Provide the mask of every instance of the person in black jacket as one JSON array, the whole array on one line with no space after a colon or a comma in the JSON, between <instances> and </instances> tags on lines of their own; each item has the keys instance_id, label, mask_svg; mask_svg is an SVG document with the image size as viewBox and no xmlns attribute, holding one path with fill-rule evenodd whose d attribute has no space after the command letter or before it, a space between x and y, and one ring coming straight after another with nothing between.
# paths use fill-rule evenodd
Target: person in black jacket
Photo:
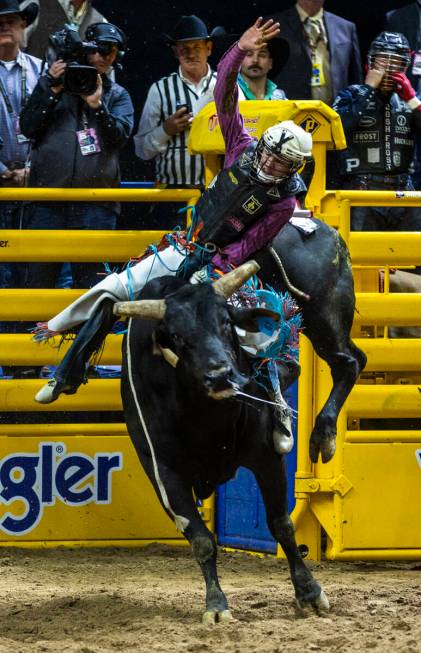
<instances>
[{"instance_id":1,"label":"person in black jacket","mask_svg":"<svg viewBox=\"0 0 421 653\"><path fill-rule=\"evenodd\" d=\"M29 182L30 187L83 188L109 188L118 187L120 182L119 154L129 137L133 127L133 106L128 92L106 76L118 56L125 46L125 35L115 26L108 23L97 23L89 26L85 38L98 44L98 52L88 55L89 62L98 72L96 89L89 95L76 95L66 91L63 85L63 77L67 64L61 60L55 61L40 79L20 116L21 131L32 140L31 164ZM90 202L37 203L28 207L24 221L25 229L115 229L118 207L117 203L94 204ZM55 286L61 266L58 262L28 264L27 287L36 288L50 288ZM86 288L96 283L101 264L72 264L74 288Z\"/></svg>"},{"instance_id":2,"label":"person in black jacket","mask_svg":"<svg viewBox=\"0 0 421 653\"><path fill-rule=\"evenodd\" d=\"M340 115L344 129L348 146L339 156L342 186L349 189L406 191L414 189L409 172L413 157L415 133L421 133L421 104L405 73L410 63L410 50L408 42L402 34L391 32L382 32L371 44L368 56L368 70L364 84L350 86L339 93L332 107ZM403 207L356 207L352 210L351 227L357 231L416 231L421 230L421 214L419 210Z\"/></svg>"}]
</instances>

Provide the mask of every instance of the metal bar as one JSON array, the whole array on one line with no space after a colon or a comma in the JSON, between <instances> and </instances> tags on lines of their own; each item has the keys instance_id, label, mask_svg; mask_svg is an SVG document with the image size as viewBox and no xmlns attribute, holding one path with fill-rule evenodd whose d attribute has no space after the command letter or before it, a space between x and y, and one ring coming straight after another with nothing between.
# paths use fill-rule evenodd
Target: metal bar
<instances>
[{"instance_id":1,"label":"metal bar","mask_svg":"<svg viewBox=\"0 0 421 653\"><path fill-rule=\"evenodd\" d=\"M53 289L0 289L0 320L21 320L25 321L49 319L81 295L85 290ZM401 326L421 326L421 294L401 293L386 294L374 293L357 293L357 303L354 324L375 324L380 325L395 324Z\"/></svg>"},{"instance_id":2,"label":"metal bar","mask_svg":"<svg viewBox=\"0 0 421 653\"><path fill-rule=\"evenodd\" d=\"M59 202L66 201L74 201L110 202L114 201L125 202L186 202L193 198L198 199L201 195L201 191L193 189L141 189L101 188L97 189L87 188L0 188L0 201L38 201L42 202L49 201Z\"/></svg>"},{"instance_id":3,"label":"metal bar","mask_svg":"<svg viewBox=\"0 0 421 653\"><path fill-rule=\"evenodd\" d=\"M40 412L63 411L122 411L120 392L120 379L91 379L87 385L82 385L76 395L61 395L57 401L46 405L39 404L33 399L36 393L46 381L45 380L0 380L0 411L11 412L20 412L33 411Z\"/></svg>"},{"instance_id":4,"label":"metal bar","mask_svg":"<svg viewBox=\"0 0 421 653\"><path fill-rule=\"evenodd\" d=\"M421 206L421 191L380 191L340 190L336 190L336 199L339 203L344 200L348 200L354 206Z\"/></svg>"},{"instance_id":5,"label":"metal bar","mask_svg":"<svg viewBox=\"0 0 421 653\"><path fill-rule=\"evenodd\" d=\"M41 437L46 438L53 437L82 436L117 436L128 437L126 424L122 423L101 423L87 424L83 423L77 424L64 423L60 424L0 424L0 436L13 437Z\"/></svg>"},{"instance_id":6,"label":"metal bar","mask_svg":"<svg viewBox=\"0 0 421 653\"><path fill-rule=\"evenodd\" d=\"M381 430L364 430L346 431L345 441L349 443L356 443L360 444L369 443L421 443L421 430Z\"/></svg>"},{"instance_id":7,"label":"metal bar","mask_svg":"<svg viewBox=\"0 0 421 653\"><path fill-rule=\"evenodd\" d=\"M165 544L169 546L191 546L184 536L180 535L180 539L167 539L163 538L157 539L119 539L121 540L109 539L73 540L32 540L28 541L22 540L8 540L0 541L0 547L14 547L36 549L51 549L64 546L68 548L84 548L93 547L97 548L114 547L125 547L123 548L147 546L158 543Z\"/></svg>"},{"instance_id":8,"label":"metal bar","mask_svg":"<svg viewBox=\"0 0 421 653\"><path fill-rule=\"evenodd\" d=\"M350 202L344 199L339 205L339 230L342 237L346 243L349 243L350 235L350 219L351 209Z\"/></svg>"},{"instance_id":9,"label":"metal bar","mask_svg":"<svg viewBox=\"0 0 421 653\"><path fill-rule=\"evenodd\" d=\"M59 335L55 340L54 345L49 343L38 343L34 342L30 334L0 334L0 365L57 365L62 359L67 350L71 346L71 341L65 341L58 347L61 339ZM121 363L121 355L122 335L109 335L106 339L104 349L101 355L99 363L102 365L112 365Z\"/></svg>"},{"instance_id":10,"label":"metal bar","mask_svg":"<svg viewBox=\"0 0 421 653\"><path fill-rule=\"evenodd\" d=\"M389 294L377 293L356 293L356 311L354 315L354 325L366 325L375 324L381 326L387 325L408 326L421 326L421 294L405 293L393 293Z\"/></svg>"},{"instance_id":11,"label":"metal bar","mask_svg":"<svg viewBox=\"0 0 421 653\"><path fill-rule=\"evenodd\" d=\"M398 418L421 417L421 393L418 385L364 385L360 384L355 386L345 405L348 417L373 418Z\"/></svg>"},{"instance_id":12,"label":"metal bar","mask_svg":"<svg viewBox=\"0 0 421 653\"><path fill-rule=\"evenodd\" d=\"M350 232L349 245L352 262L354 264L366 264L372 266L376 265L383 266L387 264L392 266L403 265L415 265L421 263L421 232L382 232Z\"/></svg>"},{"instance_id":13,"label":"metal bar","mask_svg":"<svg viewBox=\"0 0 421 653\"><path fill-rule=\"evenodd\" d=\"M123 263L144 252L151 243L160 241L165 231L109 231L53 230L0 230L0 262L13 261L38 262L60 262L64 261L77 262L100 262L105 261Z\"/></svg>"},{"instance_id":14,"label":"metal bar","mask_svg":"<svg viewBox=\"0 0 421 653\"><path fill-rule=\"evenodd\" d=\"M387 561L394 560L417 560L421 559L421 549L394 549L386 548L384 549L359 549L347 550L339 552L335 551L333 555L328 553L326 555L327 559L334 560L352 561L357 560L383 560Z\"/></svg>"},{"instance_id":15,"label":"metal bar","mask_svg":"<svg viewBox=\"0 0 421 653\"><path fill-rule=\"evenodd\" d=\"M421 371L421 339L416 338L404 339L376 338L357 338L354 341L357 346L365 352L368 358L367 364L364 371L399 371L403 370L406 372Z\"/></svg>"},{"instance_id":16,"label":"metal bar","mask_svg":"<svg viewBox=\"0 0 421 653\"><path fill-rule=\"evenodd\" d=\"M77 298L83 294L84 290L54 289L30 289L26 290L10 289L0 289L0 320L7 320L29 321L40 320L48 320L66 307Z\"/></svg>"}]
</instances>

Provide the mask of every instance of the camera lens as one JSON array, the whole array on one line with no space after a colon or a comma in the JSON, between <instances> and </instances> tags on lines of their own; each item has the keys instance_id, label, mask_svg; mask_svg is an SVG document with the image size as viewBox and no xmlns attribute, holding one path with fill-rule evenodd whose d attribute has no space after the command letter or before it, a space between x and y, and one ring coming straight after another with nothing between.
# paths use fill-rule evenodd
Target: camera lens
<instances>
[{"instance_id":1,"label":"camera lens","mask_svg":"<svg viewBox=\"0 0 421 653\"><path fill-rule=\"evenodd\" d=\"M90 95L95 92L97 85L97 72L95 68L91 66L84 66L77 64L72 64L72 63L67 66L65 73L64 85L67 92L80 95Z\"/></svg>"}]
</instances>

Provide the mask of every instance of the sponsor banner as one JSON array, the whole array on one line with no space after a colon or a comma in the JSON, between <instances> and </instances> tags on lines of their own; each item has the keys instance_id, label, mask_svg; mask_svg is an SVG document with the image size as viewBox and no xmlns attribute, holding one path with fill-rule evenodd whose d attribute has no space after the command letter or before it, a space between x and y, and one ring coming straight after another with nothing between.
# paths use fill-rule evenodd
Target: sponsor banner
<instances>
[{"instance_id":1,"label":"sponsor banner","mask_svg":"<svg viewBox=\"0 0 421 653\"><path fill-rule=\"evenodd\" d=\"M51 540L56 541L181 538L179 533L160 505L154 491L139 462L135 451L128 436L74 436L66 438L0 437L3 455L0 459L0 542Z\"/></svg>"}]
</instances>

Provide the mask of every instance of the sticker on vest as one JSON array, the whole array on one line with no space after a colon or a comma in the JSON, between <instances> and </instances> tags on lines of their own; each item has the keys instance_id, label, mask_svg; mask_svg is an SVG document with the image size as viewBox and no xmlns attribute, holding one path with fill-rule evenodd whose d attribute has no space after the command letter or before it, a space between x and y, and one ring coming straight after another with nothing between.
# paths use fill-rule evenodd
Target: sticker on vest
<instances>
[{"instance_id":1,"label":"sticker on vest","mask_svg":"<svg viewBox=\"0 0 421 653\"><path fill-rule=\"evenodd\" d=\"M323 62L320 56L316 52L312 57L312 70L311 87L317 87L325 85L325 78L323 68Z\"/></svg>"},{"instance_id":2,"label":"sticker on vest","mask_svg":"<svg viewBox=\"0 0 421 653\"><path fill-rule=\"evenodd\" d=\"M76 132L81 152L83 156L85 156L101 152L101 148L98 139L96 131L94 128L85 128L87 129L80 130Z\"/></svg>"},{"instance_id":3,"label":"sticker on vest","mask_svg":"<svg viewBox=\"0 0 421 653\"><path fill-rule=\"evenodd\" d=\"M318 229L319 225L309 218L292 216L289 221L293 226L305 234L309 235Z\"/></svg>"},{"instance_id":4,"label":"sticker on vest","mask_svg":"<svg viewBox=\"0 0 421 653\"><path fill-rule=\"evenodd\" d=\"M380 138L379 137L379 131L367 131L363 132L357 131L353 133L353 143L375 142L379 142Z\"/></svg>"},{"instance_id":5,"label":"sticker on vest","mask_svg":"<svg viewBox=\"0 0 421 653\"><path fill-rule=\"evenodd\" d=\"M245 227L244 226L243 222L238 218L234 216L229 216L226 221L238 232L243 231L241 230Z\"/></svg>"},{"instance_id":6,"label":"sticker on vest","mask_svg":"<svg viewBox=\"0 0 421 653\"><path fill-rule=\"evenodd\" d=\"M397 167L399 167L401 164L401 153L399 152L393 152L393 164Z\"/></svg>"},{"instance_id":7,"label":"sticker on vest","mask_svg":"<svg viewBox=\"0 0 421 653\"><path fill-rule=\"evenodd\" d=\"M232 171L230 170L228 173L228 175L231 181L234 185L238 185L239 181L238 180Z\"/></svg>"},{"instance_id":8,"label":"sticker on vest","mask_svg":"<svg viewBox=\"0 0 421 653\"><path fill-rule=\"evenodd\" d=\"M367 148L367 159L368 163L379 163L380 161L380 149L378 148Z\"/></svg>"},{"instance_id":9,"label":"sticker on vest","mask_svg":"<svg viewBox=\"0 0 421 653\"><path fill-rule=\"evenodd\" d=\"M415 53L413 61L412 74L416 76L420 76L421 74L421 52L419 51Z\"/></svg>"},{"instance_id":10,"label":"sticker on vest","mask_svg":"<svg viewBox=\"0 0 421 653\"><path fill-rule=\"evenodd\" d=\"M262 206L262 205L255 196L252 195L242 206L242 207L247 213L251 215L257 212Z\"/></svg>"}]
</instances>

